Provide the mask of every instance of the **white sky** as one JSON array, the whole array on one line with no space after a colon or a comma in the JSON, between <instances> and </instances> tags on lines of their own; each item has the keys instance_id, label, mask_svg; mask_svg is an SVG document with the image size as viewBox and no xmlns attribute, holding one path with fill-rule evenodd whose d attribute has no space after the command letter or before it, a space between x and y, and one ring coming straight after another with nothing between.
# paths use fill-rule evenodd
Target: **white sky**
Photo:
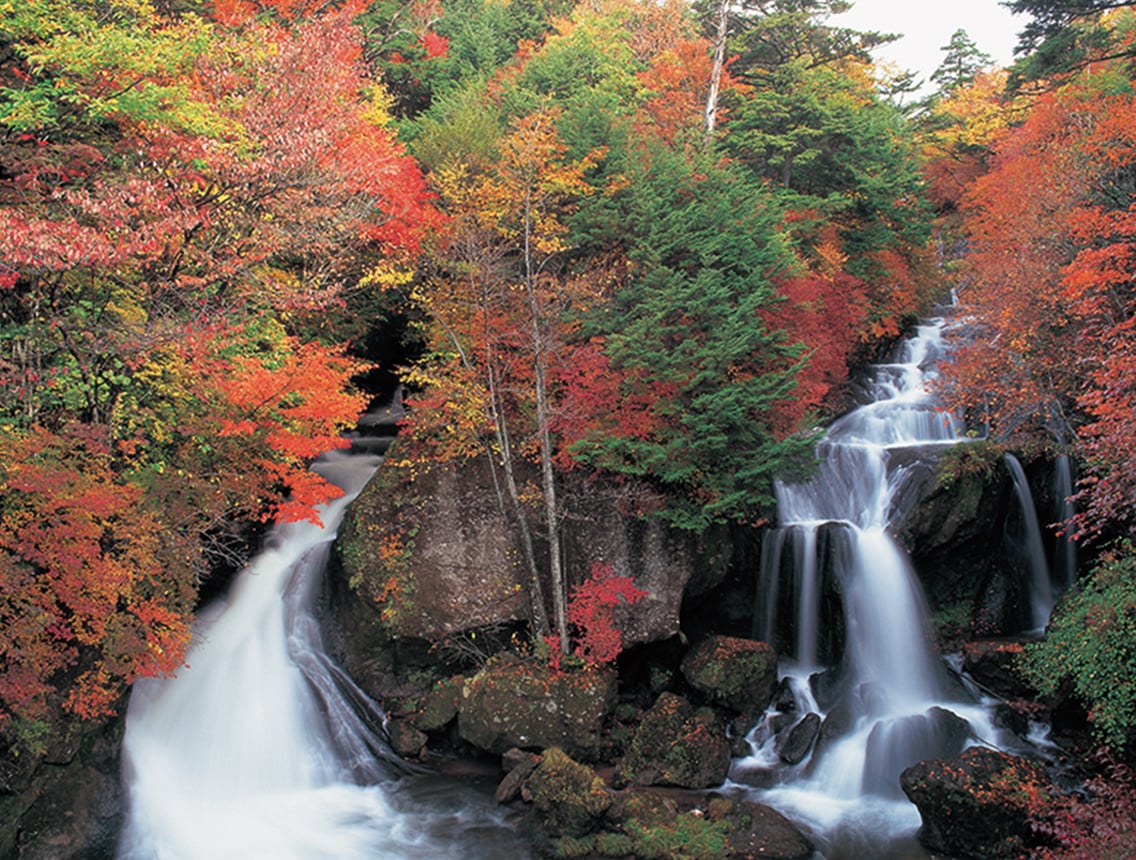
<instances>
[{"instance_id":1,"label":"white sky","mask_svg":"<svg viewBox=\"0 0 1136 860\"><path fill-rule=\"evenodd\" d=\"M875 51L876 59L894 63L902 70L911 70L926 83L945 55L940 49L947 44L956 29L963 28L981 51L991 56L998 66L1008 66L1013 60L1013 49L1017 42L1017 34L1030 19L1026 16L1012 14L996 0L854 0L855 4L850 12L831 18L829 23L858 29L903 34L902 38Z\"/></svg>"}]
</instances>

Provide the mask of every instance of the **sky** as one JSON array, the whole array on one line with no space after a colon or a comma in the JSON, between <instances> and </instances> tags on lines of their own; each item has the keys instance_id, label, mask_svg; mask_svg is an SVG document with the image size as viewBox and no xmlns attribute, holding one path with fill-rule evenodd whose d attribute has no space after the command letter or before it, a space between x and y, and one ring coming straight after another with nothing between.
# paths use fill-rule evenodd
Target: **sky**
<instances>
[{"instance_id":1,"label":"sky","mask_svg":"<svg viewBox=\"0 0 1136 860\"><path fill-rule=\"evenodd\" d=\"M940 49L947 44L955 30L963 28L981 50L993 58L997 66L1008 66L1013 60L1013 49L1017 42L1017 33L1030 19L1025 16L1012 14L996 0L854 0L854 7L850 12L831 18L831 24L859 29L903 34L902 38L875 51L876 59L894 63L902 70L914 71L925 82L940 64L945 55Z\"/></svg>"}]
</instances>

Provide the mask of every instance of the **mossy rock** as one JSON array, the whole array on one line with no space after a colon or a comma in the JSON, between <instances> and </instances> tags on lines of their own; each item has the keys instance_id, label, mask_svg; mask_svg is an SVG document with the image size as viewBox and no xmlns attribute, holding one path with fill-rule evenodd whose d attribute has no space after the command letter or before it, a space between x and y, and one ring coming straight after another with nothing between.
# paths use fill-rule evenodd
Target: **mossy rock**
<instances>
[{"instance_id":1,"label":"mossy rock","mask_svg":"<svg viewBox=\"0 0 1136 860\"><path fill-rule=\"evenodd\" d=\"M612 802L612 794L603 781L592 769L575 761L560 749L554 747L543 752L538 764L525 783L524 796L536 809L541 827L551 837L575 837L584 836L595 831Z\"/></svg>"},{"instance_id":2,"label":"mossy rock","mask_svg":"<svg viewBox=\"0 0 1136 860\"><path fill-rule=\"evenodd\" d=\"M616 786L668 785L689 788L704 788L720 785L727 776L730 759L730 750L721 721L715 713L708 709L695 710L685 699L672 693L663 693L645 714L630 745L627 755L620 762L615 773Z\"/></svg>"},{"instance_id":3,"label":"mossy rock","mask_svg":"<svg viewBox=\"0 0 1136 860\"><path fill-rule=\"evenodd\" d=\"M1045 813L1050 806L1053 788L1042 767L1034 762L991 749L976 746L955 758L920 762L904 771L901 777L902 790L919 810L923 822L918 838L930 850L961 858L1010 858L1026 854L1035 836L1029 822Z\"/></svg>"},{"instance_id":4,"label":"mossy rock","mask_svg":"<svg viewBox=\"0 0 1136 860\"><path fill-rule=\"evenodd\" d=\"M685 655L681 664L683 674L691 685L712 701L749 717L755 717L766 709L772 700L777 680L777 657L772 647L764 642L728 636L710 636L700 642Z\"/></svg>"},{"instance_id":5,"label":"mossy rock","mask_svg":"<svg viewBox=\"0 0 1136 860\"><path fill-rule=\"evenodd\" d=\"M481 672L465 681L462 690L458 721L459 733L464 740L490 753L501 754L513 747L541 750L558 746L574 757L594 761L601 753L603 727L616 702L616 677L614 671L606 669L552 670L548 665L505 656L491 660Z\"/></svg>"},{"instance_id":6,"label":"mossy rock","mask_svg":"<svg viewBox=\"0 0 1136 860\"><path fill-rule=\"evenodd\" d=\"M437 682L434 686L423 698L422 703L413 719L416 728L424 732L438 731L446 727L457 717L465 678L458 676Z\"/></svg>"}]
</instances>

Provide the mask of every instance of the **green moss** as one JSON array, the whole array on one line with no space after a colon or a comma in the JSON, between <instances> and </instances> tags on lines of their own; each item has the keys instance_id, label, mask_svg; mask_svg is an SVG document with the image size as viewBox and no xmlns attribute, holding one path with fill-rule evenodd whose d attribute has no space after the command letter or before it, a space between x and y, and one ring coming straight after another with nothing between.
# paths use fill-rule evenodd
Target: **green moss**
<instances>
[{"instance_id":1,"label":"green moss","mask_svg":"<svg viewBox=\"0 0 1136 860\"><path fill-rule=\"evenodd\" d=\"M949 489L958 481L971 478L979 478L981 482L993 480L1003 465L1006 447L992 441L982 440L954 446L947 449L940 455L937 476L937 488Z\"/></svg>"},{"instance_id":2,"label":"green moss","mask_svg":"<svg viewBox=\"0 0 1136 860\"><path fill-rule=\"evenodd\" d=\"M528 785L534 806L540 815L541 825L550 835L579 837L587 835L597 828L599 820L612 803L612 795L602 780L589 768L574 761L561 750L554 747L544 752L537 767L529 778Z\"/></svg>"},{"instance_id":3,"label":"green moss","mask_svg":"<svg viewBox=\"0 0 1136 860\"><path fill-rule=\"evenodd\" d=\"M676 817L672 824L645 827L633 820L625 824L625 830L630 838L633 849L630 854L644 860L716 860L728 855L728 835L731 825L725 821L713 821L694 813L686 813Z\"/></svg>"}]
</instances>

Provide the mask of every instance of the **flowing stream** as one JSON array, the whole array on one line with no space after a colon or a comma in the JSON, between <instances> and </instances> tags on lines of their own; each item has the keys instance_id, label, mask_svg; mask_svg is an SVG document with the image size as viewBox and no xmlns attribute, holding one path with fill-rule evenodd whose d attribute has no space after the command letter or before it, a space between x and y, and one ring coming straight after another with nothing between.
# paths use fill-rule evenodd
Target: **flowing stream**
<instances>
[{"instance_id":1,"label":"flowing stream","mask_svg":"<svg viewBox=\"0 0 1136 860\"><path fill-rule=\"evenodd\" d=\"M140 680L131 696L122 756L130 809L119 848L119 860L372 860L379 858L526 857L529 850L489 799L427 775L404 775L382 737L382 713L325 654L313 606L336 531L347 505L361 490L380 461L376 456L334 452L321 459L314 468L346 492L319 510L323 524L300 522L276 526L262 551L236 579L227 597L201 613L186 666L173 678Z\"/></svg>"},{"instance_id":2,"label":"flowing stream","mask_svg":"<svg viewBox=\"0 0 1136 860\"><path fill-rule=\"evenodd\" d=\"M899 774L921 759L956 754L973 741L997 742L996 731L982 705L950 674L932 645L922 593L907 556L892 535L897 513L920 478L930 475L936 450L960 441L964 430L954 416L939 409L927 386L943 353L943 320L920 326L894 363L875 366L867 385L870 401L834 422L818 446L819 472L807 483L778 485L778 526L764 540L754 635L778 646L793 703L783 701L748 737L753 755L735 762L734 780L761 786L760 797L806 826L827 856L913 856L894 847L913 835L919 824L918 812L900 793ZM810 756L789 764L781 756L791 722L811 712L825 718Z\"/></svg>"}]
</instances>

